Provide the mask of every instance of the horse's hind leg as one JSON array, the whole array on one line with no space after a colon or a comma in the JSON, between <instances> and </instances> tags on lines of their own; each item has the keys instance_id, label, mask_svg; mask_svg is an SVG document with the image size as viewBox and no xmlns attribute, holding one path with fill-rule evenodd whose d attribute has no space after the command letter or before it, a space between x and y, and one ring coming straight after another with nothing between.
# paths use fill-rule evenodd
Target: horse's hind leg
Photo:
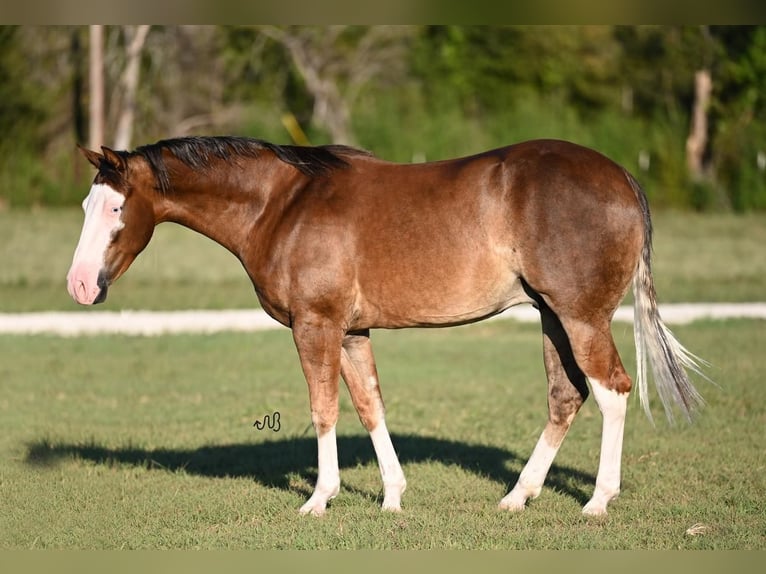
<instances>
[{"instance_id":1,"label":"horse's hind leg","mask_svg":"<svg viewBox=\"0 0 766 574\"><path fill-rule=\"evenodd\" d=\"M608 502L617 496L620 491L621 459L624 429L628 398L632 383L623 366L612 337L608 318L596 324L592 322L570 321L563 319L562 321L568 333L574 355L580 367L589 379L594 395L602 415L602 439L599 465L594 494L583 510L583 514L594 515L606 514Z\"/></svg>"},{"instance_id":2,"label":"horse's hind leg","mask_svg":"<svg viewBox=\"0 0 766 574\"><path fill-rule=\"evenodd\" d=\"M368 331L347 335L343 341L341 360L341 374L349 389L352 400L362 423L369 432L377 458L384 487L384 498L381 509L396 511L401 510L401 497L406 487L406 481L387 429L384 417L384 407L380 391L378 377Z\"/></svg>"},{"instance_id":3,"label":"horse's hind leg","mask_svg":"<svg viewBox=\"0 0 766 574\"><path fill-rule=\"evenodd\" d=\"M501 501L499 507L508 510L520 510L524 508L527 499L537 497L541 490L546 476L560 446L569 429L576 414L588 395L588 390L584 375L575 361L567 335L557 317L545 303L540 301L541 320L542 324L544 360L548 381L548 422L518 480L515 486Z\"/></svg>"}]
</instances>

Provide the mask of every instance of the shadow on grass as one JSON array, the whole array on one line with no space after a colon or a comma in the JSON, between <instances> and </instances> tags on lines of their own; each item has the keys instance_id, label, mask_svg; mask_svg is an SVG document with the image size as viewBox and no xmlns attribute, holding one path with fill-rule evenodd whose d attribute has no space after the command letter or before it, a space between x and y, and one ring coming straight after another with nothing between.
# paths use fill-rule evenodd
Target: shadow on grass
<instances>
[{"instance_id":1,"label":"shadow on grass","mask_svg":"<svg viewBox=\"0 0 766 574\"><path fill-rule=\"evenodd\" d=\"M298 474L313 484L316 478L316 439L307 438L289 438L250 444L212 445L189 449L152 449L125 447L109 448L94 442L86 444L59 444L43 440L28 445L26 463L39 466L51 466L66 458L83 460L106 465L130 465L174 472L179 471L207 477L224 477L250 478L266 486L290 490L296 490L290 483L290 474ZM489 478L510 488L516 482L520 470L526 461L511 451L496 447L413 435L394 435L392 439L402 464L425 462L434 462L447 466L456 466ZM553 464L546 480L546 487L555 489L572 497L581 505L589 500L584 490L591 490L595 480L595 476L575 469ZM339 436L338 441L339 465L341 469L375 463L374 451L368 436Z\"/></svg>"}]
</instances>

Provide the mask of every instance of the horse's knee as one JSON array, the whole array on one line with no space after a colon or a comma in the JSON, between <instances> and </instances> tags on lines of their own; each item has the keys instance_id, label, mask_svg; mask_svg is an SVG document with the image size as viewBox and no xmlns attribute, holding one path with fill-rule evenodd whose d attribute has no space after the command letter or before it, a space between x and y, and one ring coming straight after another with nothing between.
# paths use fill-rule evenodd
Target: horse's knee
<instances>
[{"instance_id":1,"label":"horse's knee","mask_svg":"<svg viewBox=\"0 0 766 574\"><path fill-rule=\"evenodd\" d=\"M329 409L322 411L316 411L312 410L311 417L313 426L318 436L323 436L328 432L335 428L339 417L338 409Z\"/></svg>"}]
</instances>

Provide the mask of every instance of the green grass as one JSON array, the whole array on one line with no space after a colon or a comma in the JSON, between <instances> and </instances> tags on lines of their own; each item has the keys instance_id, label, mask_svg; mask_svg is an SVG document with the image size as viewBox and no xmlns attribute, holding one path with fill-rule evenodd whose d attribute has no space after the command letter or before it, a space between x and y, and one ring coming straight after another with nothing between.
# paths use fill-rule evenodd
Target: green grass
<instances>
[{"instance_id":1,"label":"green grass","mask_svg":"<svg viewBox=\"0 0 766 574\"><path fill-rule=\"evenodd\" d=\"M706 215L690 213L660 212L654 216L654 253L653 266L657 290L661 301L686 302L741 302L766 300L766 214L737 215L731 214Z\"/></svg>"},{"instance_id":2,"label":"green grass","mask_svg":"<svg viewBox=\"0 0 766 574\"><path fill-rule=\"evenodd\" d=\"M585 519L579 512L592 491L598 458L601 420L593 400L585 404L560 452L541 496L519 515L496 511L495 506L517 477L543 426L546 400L538 327L503 321L444 330L419 330L373 333L391 432L409 483L400 515L380 512L381 484L370 444L344 391L338 428L342 489L323 518L300 517L296 510L309 494L316 475L316 446L310 425L307 393L289 331L208 336L63 338L0 336L0 548L298 548L697 549L766 549L766 471L761 434L766 422L766 398L761 381L766 364L763 321L702 322L674 329L686 346L712 362L711 374L721 385L699 384L709 404L694 425L651 427L635 399L630 401L623 462L623 491L605 518ZM629 370L633 372L632 334L626 325L618 325L615 334ZM280 432L255 430L253 422L276 409L282 414ZM685 534L688 528L702 524L698 535Z\"/></svg>"},{"instance_id":3,"label":"green grass","mask_svg":"<svg viewBox=\"0 0 766 574\"><path fill-rule=\"evenodd\" d=\"M701 215L685 213L661 212L655 215L655 277L661 302L702 301L761 301L766 290L766 214L738 215ZM233 255L208 239L176 225L159 225L152 241L124 277L111 288L109 298L100 310L134 309L243 308L258 306L253 289L239 263ZM0 311L74 310L78 308L67 295L64 279L80 232L82 213L78 210L0 211Z\"/></svg>"}]
</instances>

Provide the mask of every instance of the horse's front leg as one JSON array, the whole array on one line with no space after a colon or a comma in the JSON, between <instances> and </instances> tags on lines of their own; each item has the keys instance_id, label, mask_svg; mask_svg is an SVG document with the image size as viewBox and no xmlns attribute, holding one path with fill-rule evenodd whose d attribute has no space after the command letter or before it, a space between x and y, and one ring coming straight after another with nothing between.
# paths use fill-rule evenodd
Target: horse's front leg
<instances>
[{"instance_id":1,"label":"horse's front leg","mask_svg":"<svg viewBox=\"0 0 766 574\"><path fill-rule=\"evenodd\" d=\"M309 390L312 422L317 434L318 448L318 477L314 492L307 502L300 508L300 513L321 516L325 511L327 502L339 493L340 481L335 427L338 419L338 396L340 367L341 345L344 334L337 325L320 317L302 317L293 323L293 335Z\"/></svg>"}]
</instances>

